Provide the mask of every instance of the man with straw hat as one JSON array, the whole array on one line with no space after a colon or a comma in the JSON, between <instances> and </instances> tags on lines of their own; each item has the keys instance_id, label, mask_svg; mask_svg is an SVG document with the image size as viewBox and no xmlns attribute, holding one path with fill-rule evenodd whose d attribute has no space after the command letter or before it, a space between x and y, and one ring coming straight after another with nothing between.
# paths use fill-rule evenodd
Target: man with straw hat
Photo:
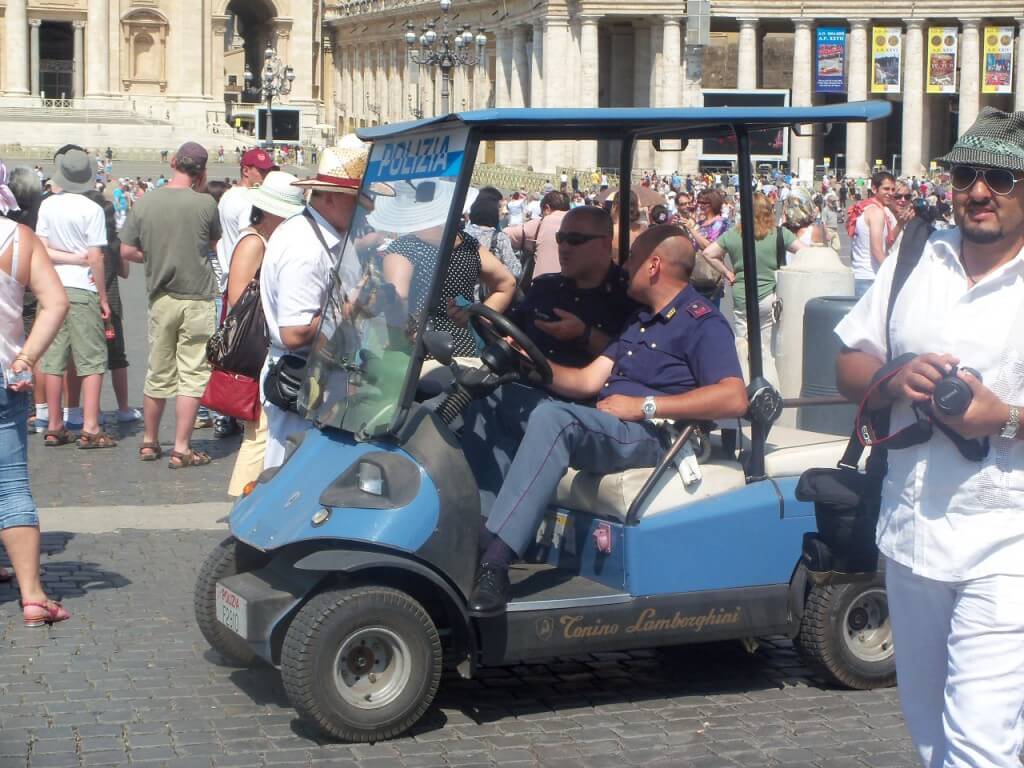
<instances>
[{"instance_id":1,"label":"man with straw hat","mask_svg":"<svg viewBox=\"0 0 1024 768\"><path fill-rule=\"evenodd\" d=\"M898 258L883 261L873 285L835 330L846 347L838 363L838 386L846 396L871 408L892 407L890 435L922 419L934 420L936 428L927 441L888 453L888 469L882 491L876 541L883 556L901 702L908 730L926 767L1017 768L1024 737L1024 456L1020 423L1024 399L1024 111L1008 113L986 106L974 124L939 162L949 167L957 228L932 233L886 318ZM933 398L937 382L952 375L969 393L960 416L944 415ZM890 350L896 367L893 377L872 383ZM960 453L960 438L981 441L981 451Z\"/></svg>"},{"instance_id":2,"label":"man with straw hat","mask_svg":"<svg viewBox=\"0 0 1024 768\"><path fill-rule=\"evenodd\" d=\"M261 297L271 342L264 374L264 395L268 426L268 434L264 465L267 469L283 463L287 435L307 430L309 423L297 414L274 404L266 387L278 387L278 376L271 376L267 382L267 374L285 354L305 359L320 328L320 313L329 286L332 267L339 258L356 207L358 190L368 161L369 147L353 135L347 135L336 147L326 149L321 155L315 176L295 182L295 186L311 191L307 205L301 214L292 217L279 226L268 242L261 273Z\"/></svg>"}]
</instances>

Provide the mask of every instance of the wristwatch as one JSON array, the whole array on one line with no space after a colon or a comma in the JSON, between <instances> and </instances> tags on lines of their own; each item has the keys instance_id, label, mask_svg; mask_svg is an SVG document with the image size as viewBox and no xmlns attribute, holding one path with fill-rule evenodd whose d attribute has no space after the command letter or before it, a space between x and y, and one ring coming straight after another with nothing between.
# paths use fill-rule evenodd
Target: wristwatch
<instances>
[{"instance_id":1,"label":"wristwatch","mask_svg":"<svg viewBox=\"0 0 1024 768\"><path fill-rule=\"evenodd\" d=\"M1000 437L1008 439L1014 439L1017 435L1020 426L1021 414L1019 407L1010 405L1009 408L1009 416L1000 433Z\"/></svg>"},{"instance_id":2,"label":"wristwatch","mask_svg":"<svg viewBox=\"0 0 1024 768\"><path fill-rule=\"evenodd\" d=\"M654 418L657 410L655 398L652 396L648 396L644 398L642 409L645 420L650 420Z\"/></svg>"}]
</instances>

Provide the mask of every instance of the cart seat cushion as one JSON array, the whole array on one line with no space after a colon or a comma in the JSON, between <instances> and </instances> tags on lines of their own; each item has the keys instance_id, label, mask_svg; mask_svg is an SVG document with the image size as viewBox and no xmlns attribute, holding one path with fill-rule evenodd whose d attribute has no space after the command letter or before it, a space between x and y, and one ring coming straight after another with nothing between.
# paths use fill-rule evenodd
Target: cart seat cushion
<instances>
[{"instance_id":1,"label":"cart seat cushion","mask_svg":"<svg viewBox=\"0 0 1024 768\"><path fill-rule=\"evenodd\" d=\"M630 506L652 471L649 467L604 475L595 474L569 469L557 488L554 505L568 509L589 512L597 516L624 522ZM814 467L833 467L838 463L848 440L832 435L776 426L771 430L766 448L765 465L767 476L779 478L799 476L805 470ZM678 472L673 469L664 473L653 493L640 513L640 517L659 514L683 505L722 494L745 485L744 471L737 461L715 460L701 465L702 480L688 488L684 486ZM749 428L744 428L744 445L749 447Z\"/></svg>"},{"instance_id":2,"label":"cart seat cushion","mask_svg":"<svg viewBox=\"0 0 1024 768\"><path fill-rule=\"evenodd\" d=\"M597 516L624 522L630 505L654 469L642 468L604 475L595 474L569 469L557 488L554 505L568 509L589 512ZM674 468L664 473L649 500L641 512L641 517L658 514L691 502L715 496L736 488L741 488L745 483L744 472L737 462L713 461L701 466L702 480L688 487L684 486L678 472Z\"/></svg>"}]
</instances>

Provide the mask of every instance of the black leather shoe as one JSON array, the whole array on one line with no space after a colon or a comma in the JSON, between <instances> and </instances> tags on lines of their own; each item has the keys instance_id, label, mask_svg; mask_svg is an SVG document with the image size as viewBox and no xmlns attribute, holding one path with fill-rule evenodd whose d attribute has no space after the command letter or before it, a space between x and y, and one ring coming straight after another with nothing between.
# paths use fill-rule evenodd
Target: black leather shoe
<instances>
[{"instance_id":1,"label":"black leather shoe","mask_svg":"<svg viewBox=\"0 0 1024 768\"><path fill-rule=\"evenodd\" d=\"M507 568L500 568L486 565L482 565L477 574L469 603L469 610L474 613L481 614L503 613L507 605L510 582Z\"/></svg>"},{"instance_id":2,"label":"black leather shoe","mask_svg":"<svg viewBox=\"0 0 1024 768\"><path fill-rule=\"evenodd\" d=\"M236 419L232 417L226 417L222 416L215 419L214 432L216 438L226 438L237 434L241 431L241 427Z\"/></svg>"}]
</instances>

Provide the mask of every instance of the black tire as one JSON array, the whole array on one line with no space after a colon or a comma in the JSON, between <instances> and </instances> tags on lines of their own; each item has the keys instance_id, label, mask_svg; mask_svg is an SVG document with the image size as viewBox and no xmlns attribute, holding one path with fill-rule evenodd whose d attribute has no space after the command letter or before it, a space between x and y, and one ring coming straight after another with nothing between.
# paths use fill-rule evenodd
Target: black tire
<instances>
[{"instance_id":1,"label":"black tire","mask_svg":"<svg viewBox=\"0 0 1024 768\"><path fill-rule=\"evenodd\" d=\"M806 599L804 613L796 644L805 663L828 681L853 689L864 690L892 686L896 683L895 655L883 574L879 574L870 582L811 587Z\"/></svg>"},{"instance_id":2,"label":"black tire","mask_svg":"<svg viewBox=\"0 0 1024 768\"><path fill-rule=\"evenodd\" d=\"M442 670L442 648L435 625L423 607L409 595L392 588L366 586L347 589L335 589L317 595L300 610L286 632L281 658L282 680L289 699L300 715L330 737L350 742L371 742L393 738L405 732L423 716L437 692ZM379 704L361 704L367 695L377 695Z\"/></svg>"},{"instance_id":3,"label":"black tire","mask_svg":"<svg viewBox=\"0 0 1024 768\"><path fill-rule=\"evenodd\" d=\"M247 642L216 620L216 584L222 579L262 567L269 560L268 556L240 543L232 536L219 543L207 557L200 570L194 590L194 612L199 629L209 644L230 664L241 666L250 666L258 662L258 658L252 651Z\"/></svg>"}]
</instances>

